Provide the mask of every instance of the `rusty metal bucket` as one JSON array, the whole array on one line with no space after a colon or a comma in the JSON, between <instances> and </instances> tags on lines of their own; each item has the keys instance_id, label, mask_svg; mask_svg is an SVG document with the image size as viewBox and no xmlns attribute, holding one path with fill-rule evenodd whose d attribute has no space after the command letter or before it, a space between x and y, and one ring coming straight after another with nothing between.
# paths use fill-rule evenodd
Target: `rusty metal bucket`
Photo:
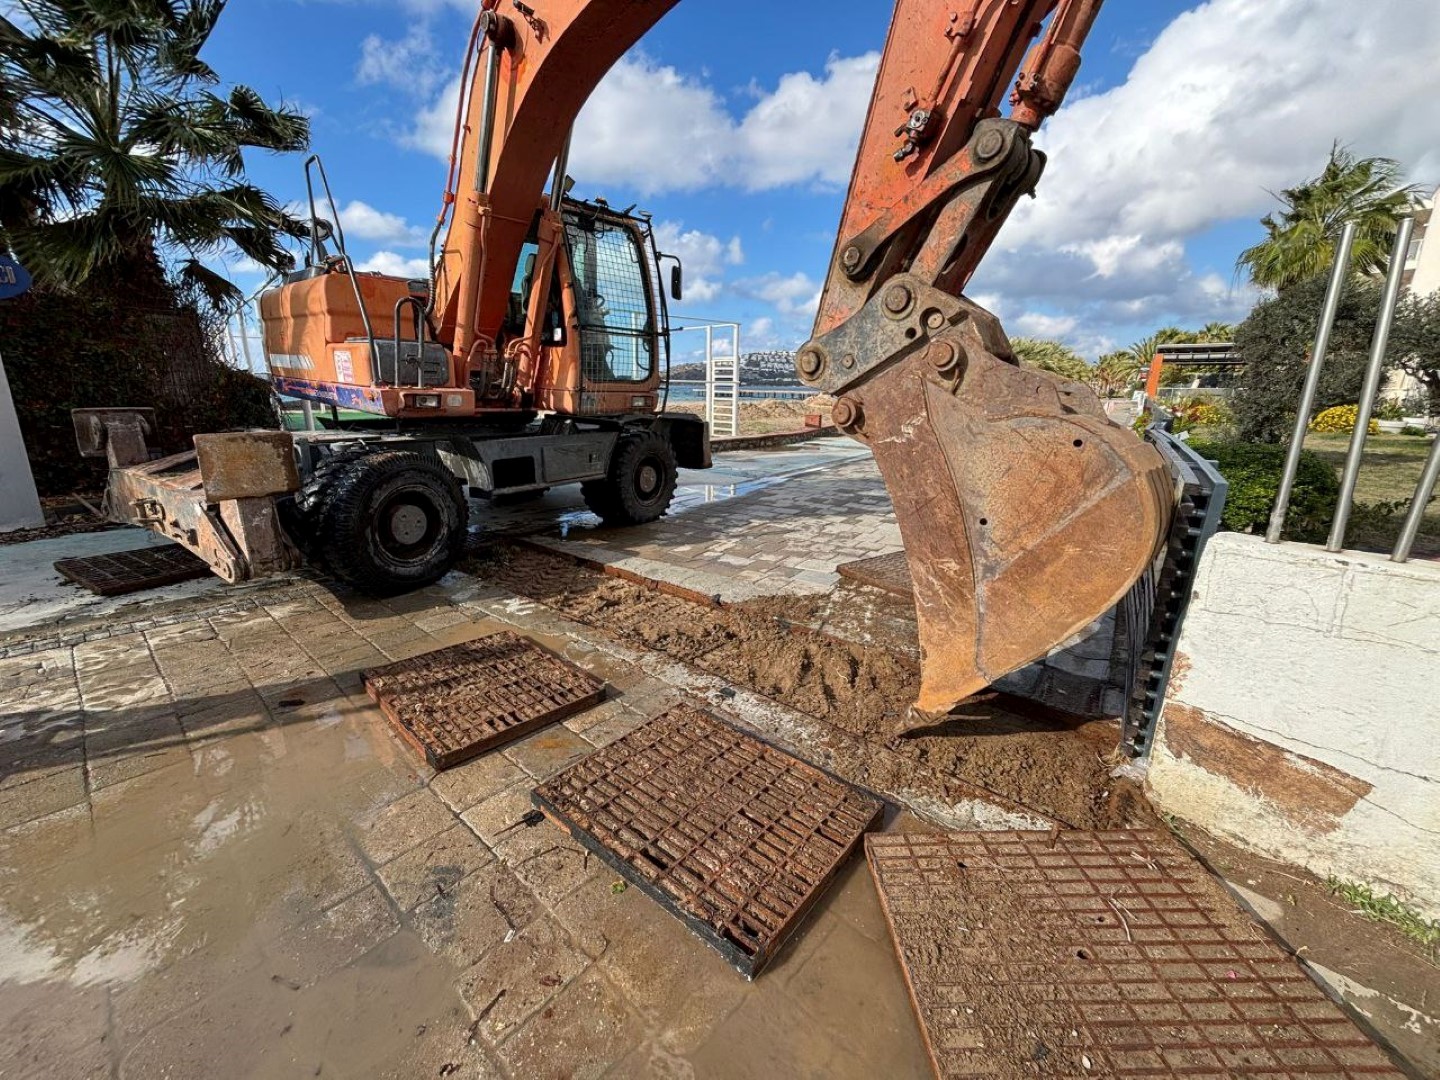
<instances>
[{"instance_id":1,"label":"rusty metal bucket","mask_svg":"<svg viewBox=\"0 0 1440 1080\"><path fill-rule=\"evenodd\" d=\"M904 729L932 723L973 693L1057 648L1117 603L1161 550L1175 499L1174 483L1162 458L1136 434L1109 421L1092 390L1044 372L1018 367L998 320L977 305L910 280L899 282L846 326L814 342L824 366L868 371L838 399L833 415L840 428L872 447L893 501L913 578L922 658L922 690Z\"/></svg>"}]
</instances>

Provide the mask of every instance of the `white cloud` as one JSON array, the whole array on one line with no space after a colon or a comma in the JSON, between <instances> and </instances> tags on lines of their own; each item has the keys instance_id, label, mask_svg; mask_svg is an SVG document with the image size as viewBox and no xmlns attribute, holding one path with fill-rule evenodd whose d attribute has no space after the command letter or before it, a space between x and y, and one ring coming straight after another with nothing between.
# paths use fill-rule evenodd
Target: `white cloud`
<instances>
[{"instance_id":1,"label":"white cloud","mask_svg":"<svg viewBox=\"0 0 1440 1080\"><path fill-rule=\"evenodd\" d=\"M382 245L416 247L426 245L429 235L423 227L409 224L403 216L381 211L360 200L354 200L339 210L340 222L348 237L359 237Z\"/></svg>"},{"instance_id":2,"label":"white cloud","mask_svg":"<svg viewBox=\"0 0 1440 1080\"><path fill-rule=\"evenodd\" d=\"M387 275L411 279L419 278L428 279L431 270L427 258L408 258L387 250L380 250L355 267L359 272L376 272Z\"/></svg>"},{"instance_id":3,"label":"white cloud","mask_svg":"<svg viewBox=\"0 0 1440 1080\"><path fill-rule=\"evenodd\" d=\"M817 79L806 71L783 75L773 93L763 96L745 117L739 128L741 158L744 166L739 185L754 190L815 181L838 188L849 181L864 119L878 70L879 54L873 52L852 58L833 56L827 61L824 77Z\"/></svg>"},{"instance_id":4,"label":"white cloud","mask_svg":"<svg viewBox=\"0 0 1440 1080\"><path fill-rule=\"evenodd\" d=\"M655 224L656 243L663 253L676 255L681 259L685 269L685 300L701 303L711 302L722 292L725 268L744 264L743 247L739 236L733 236L727 241L699 230L684 230L683 223L666 221Z\"/></svg>"},{"instance_id":5,"label":"white cloud","mask_svg":"<svg viewBox=\"0 0 1440 1080\"><path fill-rule=\"evenodd\" d=\"M1005 232L1008 243L1074 244L1135 235L1151 243L1194 234L1220 221L1261 214L1274 204L1270 193L1317 172L1335 138L1351 144L1358 153L1395 157L1411 165L1417 178L1440 179L1440 110L1416 104L1433 98L1440 5L1419 0L1380 0L1365 6L1349 0L1211 0L1176 18L1134 66L1125 84L1065 106L1038 139L1052 160L1035 202L1022 204Z\"/></svg>"},{"instance_id":6,"label":"white cloud","mask_svg":"<svg viewBox=\"0 0 1440 1080\"><path fill-rule=\"evenodd\" d=\"M1026 312L1015 319L1012 325L1013 332L1018 335L1046 339L1064 338L1076 330L1078 321L1075 317L1048 315L1038 312Z\"/></svg>"},{"instance_id":7,"label":"white cloud","mask_svg":"<svg viewBox=\"0 0 1440 1080\"><path fill-rule=\"evenodd\" d=\"M403 38L387 39L374 34L368 35L361 43L361 57L356 69L356 79L362 85L382 85L396 88L421 98L429 98L444 78L444 69L426 20L422 19L413 22Z\"/></svg>"},{"instance_id":8,"label":"white cloud","mask_svg":"<svg viewBox=\"0 0 1440 1080\"><path fill-rule=\"evenodd\" d=\"M1241 319L1257 299L1255 290L1216 273L1198 273L1187 256L1187 241L1224 221L1256 218L1276 206L1271 193L1318 173L1334 139L1350 144L1357 153L1398 158L1424 183L1440 181L1440 110L1415 105L1434 96L1435 41L1440 40L1440 5L1412 0L1380 0L1365 7L1348 0L1208 0L1176 18L1136 62L1123 85L1067 103L1036 139L1051 157L1035 201L1022 201L978 275L977 286L1002 295L1011 311L1041 310L1077 320L1066 341L1102 343L1107 326Z\"/></svg>"},{"instance_id":9,"label":"white cloud","mask_svg":"<svg viewBox=\"0 0 1440 1080\"><path fill-rule=\"evenodd\" d=\"M788 276L772 273L737 283L736 288L744 295L772 304L781 315L813 315L818 309L821 296L822 286L803 272L797 272Z\"/></svg>"},{"instance_id":10,"label":"white cloud","mask_svg":"<svg viewBox=\"0 0 1440 1080\"><path fill-rule=\"evenodd\" d=\"M570 172L588 186L620 184L645 196L717 186L756 191L797 184L817 184L838 189L848 180L878 62L878 53L851 58L832 57L819 78L807 72L784 74L772 92L763 92L742 118L733 117L720 94L704 81L635 51L615 65L599 85L577 120ZM417 118L414 128L404 138L405 143L445 159L449 153L459 92L458 78L452 78Z\"/></svg>"}]
</instances>

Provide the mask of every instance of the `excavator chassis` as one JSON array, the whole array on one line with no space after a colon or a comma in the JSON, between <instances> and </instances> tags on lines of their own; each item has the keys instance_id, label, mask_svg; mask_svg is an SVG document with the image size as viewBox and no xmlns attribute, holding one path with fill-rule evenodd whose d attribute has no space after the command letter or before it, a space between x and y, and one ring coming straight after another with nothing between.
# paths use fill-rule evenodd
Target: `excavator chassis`
<instances>
[{"instance_id":1,"label":"excavator chassis","mask_svg":"<svg viewBox=\"0 0 1440 1080\"><path fill-rule=\"evenodd\" d=\"M104 506L111 521L141 526L177 542L204 560L217 575L232 585L292 572L325 549L325 538L305 526L327 524L318 512L308 521L297 505L322 500L325 479L337 480L360 460L400 454L453 484L461 533L469 522L465 498L517 495L570 483L603 484L612 481L617 452L628 439L649 438L669 446L673 468L710 468L710 445L704 423L690 415L648 415L589 421L553 420L521 433L483 435L429 427L399 434L346 431L259 431L195 435L194 451L153 459L146 440L155 431L152 409L80 409L72 414L81 455L107 458L110 467ZM360 589L390 593L429 582L367 580L329 565L330 570Z\"/></svg>"}]
</instances>

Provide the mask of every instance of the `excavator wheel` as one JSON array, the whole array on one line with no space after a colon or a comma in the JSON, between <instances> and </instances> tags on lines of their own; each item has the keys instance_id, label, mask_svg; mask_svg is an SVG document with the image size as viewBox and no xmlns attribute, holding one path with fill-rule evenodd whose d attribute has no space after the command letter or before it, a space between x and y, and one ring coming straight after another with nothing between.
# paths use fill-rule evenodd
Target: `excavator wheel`
<instances>
[{"instance_id":1,"label":"excavator wheel","mask_svg":"<svg viewBox=\"0 0 1440 1080\"><path fill-rule=\"evenodd\" d=\"M370 451L363 446L337 451L324 458L304 481L302 488L291 497L281 498L278 502L280 520L293 544L312 562L322 559L319 541L322 513L328 493L336 481L356 460Z\"/></svg>"},{"instance_id":2,"label":"excavator wheel","mask_svg":"<svg viewBox=\"0 0 1440 1080\"><path fill-rule=\"evenodd\" d=\"M617 526L642 524L655 521L666 513L673 498L678 479L678 467L674 449L666 438L651 430L624 434L612 458L607 479L582 483L582 494L588 507L608 525Z\"/></svg>"},{"instance_id":3,"label":"excavator wheel","mask_svg":"<svg viewBox=\"0 0 1440 1080\"><path fill-rule=\"evenodd\" d=\"M450 570L463 552L469 509L457 478L433 457L406 451L381 451L364 454L336 464L316 501L314 542L321 563L336 577L359 590L378 595L396 594L431 584Z\"/></svg>"}]
</instances>

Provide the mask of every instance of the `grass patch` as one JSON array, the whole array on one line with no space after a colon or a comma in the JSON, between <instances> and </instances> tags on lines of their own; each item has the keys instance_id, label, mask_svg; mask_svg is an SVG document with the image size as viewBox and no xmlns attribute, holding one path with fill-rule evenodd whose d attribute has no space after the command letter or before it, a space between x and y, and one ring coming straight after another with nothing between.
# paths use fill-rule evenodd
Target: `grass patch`
<instances>
[{"instance_id":1,"label":"grass patch","mask_svg":"<svg viewBox=\"0 0 1440 1080\"><path fill-rule=\"evenodd\" d=\"M1424 465L1431 443L1421 436L1381 435L1368 438L1356 489L1356 501L1347 536L1347 548L1388 553L1394 546ZM1415 556L1440 556L1440 497L1431 500L1413 550ZM1305 441L1306 449L1315 451L1340 473L1351 436L1347 434L1311 434Z\"/></svg>"},{"instance_id":2,"label":"grass patch","mask_svg":"<svg viewBox=\"0 0 1440 1080\"><path fill-rule=\"evenodd\" d=\"M1368 886L1331 877L1327 881L1327 887L1333 895L1370 920L1389 924L1425 948L1433 956L1440 952L1440 921L1426 920L1415 910L1391 895L1378 895Z\"/></svg>"}]
</instances>

